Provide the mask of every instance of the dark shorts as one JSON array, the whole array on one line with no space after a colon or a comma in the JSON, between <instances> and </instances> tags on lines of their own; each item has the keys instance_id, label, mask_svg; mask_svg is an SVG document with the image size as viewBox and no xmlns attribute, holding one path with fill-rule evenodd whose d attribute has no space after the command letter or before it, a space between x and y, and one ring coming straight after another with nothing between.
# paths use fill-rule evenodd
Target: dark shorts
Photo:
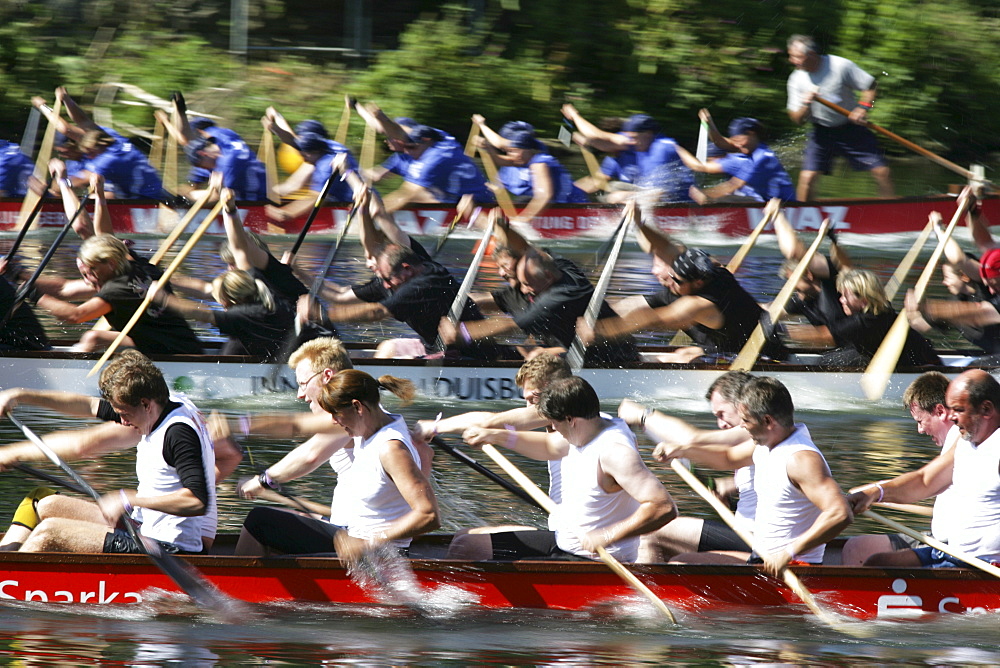
<instances>
[{"instance_id":1,"label":"dark shorts","mask_svg":"<svg viewBox=\"0 0 1000 668\"><path fill-rule=\"evenodd\" d=\"M715 551L727 551L750 552L751 548L738 536L734 530L724 523L709 520L705 519L698 547L698 552Z\"/></svg>"},{"instance_id":2,"label":"dark shorts","mask_svg":"<svg viewBox=\"0 0 1000 668\"><path fill-rule=\"evenodd\" d=\"M826 174L830 174L833 158L837 155L845 156L854 171L867 171L886 165L884 154L874 134L865 127L849 122L837 127L829 127L814 125L804 152L802 170L820 172Z\"/></svg>"},{"instance_id":3,"label":"dark shorts","mask_svg":"<svg viewBox=\"0 0 1000 668\"><path fill-rule=\"evenodd\" d=\"M968 568L971 566L954 557L929 546L925 546L912 549L920 561L921 565L926 568Z\"/></svg>"},{"instance_id":4,"label":"dark shorts","mask_svg":"<svg viewBox=\"0 0 1000 668\"><path fill-rule=\"evenodd\" d=\"M554 531L523 531L503 532L491 534L493 552L491 560L500 561L512 561L522 559L547 559L589 561L591 560L565 551L557 547Z\"/></svg>"},{"instance_id":5,"label":"dark shorts","mask_svg":"<svg viewBox=\"0 0 1000 668\"><path fill-rule=\"evenodd\" d=\"M906 534L898 533L887 535L893 550L914 549L924 546L924 543Z\"/></svg>"},{"instance_id":6,"label":"dark shorts","mask_svg":"<svg viewBox=\"0 0 1000 668\"><path fill-rule=\"evenodd\" d=\"M252 509L244 521L243 527L261 544L287 554L335 553L333 538L340 527L327 522L302 515L272 508L261 507Z\"/></svg>"},{"instance_id":7,"label":"dark shorts","mask_svg":"<svg viewBox=\"0 0 1000 668\"><path fill-rule=\"evenodd\" d=\"M146 550L136 543L128 532L123 529L117 529L105 535L103 548L103 553L110 554L146 554ZM163 552L170 554L199 554L202 552L190 552L182 550L174 544L156 540Z\"/></svg>"}]
</instances>

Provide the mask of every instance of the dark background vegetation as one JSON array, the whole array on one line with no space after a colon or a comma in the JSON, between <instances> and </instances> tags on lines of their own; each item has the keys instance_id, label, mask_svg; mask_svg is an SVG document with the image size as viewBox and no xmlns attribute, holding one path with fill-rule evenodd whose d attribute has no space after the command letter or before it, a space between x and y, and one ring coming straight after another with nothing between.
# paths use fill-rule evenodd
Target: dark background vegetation
<instances>
[{"instance_id":1,"label":"dark background vegetation","mask_svg":"<svg viewBox=\"0 0 1000 668\"><path fill-rule=\"evenodd\" d=\"M639 0L477 0L454 4L424 0L248 0L248 52L230 53L231 0L7 0L0 4L0 129L4 138L17 139L25 123L31 94L51 99L54 87L63 83L84 106L92 104L99 84L110 81L129 82L164 98L175 89L187 91L192 108L216 114L249 138L260 134L259 116L272 103L294 121L314 116L336 127L346 93L378 101L391 116L407 115L465 137L471 112L483 113L494 126L514 118L531 121L545 137L556 135L562 102L570 101L591 118L647 111L663 122L666 132L684 142L694 141L697 108L708 106L721 125L737 114L759 117L777 137L792 131L784 111L787 62L783 47L790 33L812 33L830 52L852 58L879 79L880 95L873 120L956 159L983 159L1000 145L1000 43L1000 4L993 0ZM115 120L150 130L153 120L148 108L114 106ZM351 141L360 140L360 124L353 125Z\"/></svg>"}]
</instances>

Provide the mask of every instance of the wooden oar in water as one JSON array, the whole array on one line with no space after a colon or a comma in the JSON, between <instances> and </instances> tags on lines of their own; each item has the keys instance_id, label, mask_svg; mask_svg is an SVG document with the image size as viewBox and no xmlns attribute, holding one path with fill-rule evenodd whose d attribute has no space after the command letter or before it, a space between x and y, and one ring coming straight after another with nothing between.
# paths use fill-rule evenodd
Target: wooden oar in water
<instances>
[{"instance_id":1,"label":"wooden oar in water","mask_svg":"<svg viewBox=\"0 0 1000 668\"><path fill-rule=\"evenodd\" d=\"M165 285L219 214L225 204L221 199L188 240L184 246L158 280L158 286ZM94 375L112 355L145 312L158 290L151 288L146 291L146 296L137 308L130 319L88 373L88 377Z\"/></svg>"},{"instance_id":2,"label":"wooden oar in water","mask_svg":"<svg viewBox=\"0 0 1000 668\"><path fill-rule=\"evenodd\" d=\"M886 284L885 290L887 301L892 301L934 229L934 218L932 217L928 222L902 260L891 278Z\"/></svg>"},{"instance_id":3,"label":"wooden oar in water","mask_svg":"<svg viewBox=\"0 0 1000 668\"><path fill-rule=\"evenodd\" d=\"M598 547L597 552L599 557L611 570L645 598L672 623L676 625L677 621L670 608L630 571L623 565L603 547ZM482 450L506 472L550 514L557 511L557 506L554 501L533 483L527 476L492 445L488 444L482 446Z\"/></svg>"},{"instance_id":4,"label":"wooden oar in water","mask_svg":"<svg viewBox=\"0 0 1000 668\"><path fill-rule=\"evenodd\" d=\"M752 546L754 542L754 536L740 525L732 511L724 504L690 471L683 464L679 459L675 459L670 462L672 468L693 490L715 510L723 521L748 545ZM857 625L850 625L839 619L834 615L820 607L812 593L808 590L795 573L787 568L781 573L786 584L820 620L834 629L853 635L865 635Z\"/></svg>"},{"instance_id":5,"label":"wooden oar in water","mask_svg":"<svg viewBox=\"0 0 1000 668\"><path fill-rule=\"evenodd\" d=\"M895 321L876 352L873 356L861 379L861 386L867 398L876 401L882 397L903 351L910 329L909 320L905 309L901 309ZM914 297L918 303L922 300L947 243L959 221L963 218L971 203L971 197L960 198L960 202L952 219L940 238L937 246L914 287Z\"/></svg>"},{"instance_id":6,"label":"wooden oar in water","mask_svg":"<svg viewBox=\"0 0 1000 668\"><path fill-rule=\"evenodd\" d=\"M123 515L122 523L132 539L164 574L171 578L198 606L230 617L240 612L237 602L221 592L193 567L185 561L162 550L156 541L149 540L140 535L129 517ZM96 502L100 501L101 497L89 484L38 436L11 413L8 417L36 447L40 449L50 461L69 475L78 490L82 490Z\"/></svg>"},{"instance_id":7,"label":"wooden oar in water","mask_svg":"<svg viewBox=\"0 0 1000 668\"><path fill-rule=\"evenodd\" d=\"M786 305L794 292L799 281L807 269L813 257L817 251L830 226L830 219L825 219L822 224L813 243L802 256L781 290L772 302L768 310L768 314L772 324L776 324L785 312ZM758 323L745 345L731 365L730 370L749 371L754 365L767 339L762 325Z\"/></svg>"},{"instance_id":8,"label":"wooden oar in water","mask_svg":"<svg viewBox=\"0 0 1000 668\"><path fill-rule=\"evenodd\" d=\"M978 181L990 183L982 180L981 176L950 161L925 148L918 145L870 121L866 121L865 125L872 130L889 138L910 150L923 156L970 181ZM850 111L841 106L817 96L813 100L845 116L850 116Z\"/></svg>"}]
</instances>

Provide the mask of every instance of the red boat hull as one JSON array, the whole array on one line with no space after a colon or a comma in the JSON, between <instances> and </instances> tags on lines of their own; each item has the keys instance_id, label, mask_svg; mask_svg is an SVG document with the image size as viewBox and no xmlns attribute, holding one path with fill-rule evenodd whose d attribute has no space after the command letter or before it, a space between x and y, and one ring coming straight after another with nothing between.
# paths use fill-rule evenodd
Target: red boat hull
<instances>
[{"instance_id":1,"label":"red boat hull","mask_svg":"<svg viewBox=\"0 0 1000 668\"><path fill-rule=\"evenodd\" d=\"M821 604L833 611L859 618L878 618L1000 610L1000 580L981 573L959 569L890 570L820 566L795 568L797 573ZM478 605L487 608L517 608L563 610L594 610L636 600L633 591L600 563L562 562L473 563L457 561L413 560L412 565L420 585L430 591L445 584L468 592ZM127 555L35 555L8 553L0 555L0 598L10 600L111 605L140 603L154 589L177 591L176 586L144 557ZM385 604L386 600L354 583L336 558L313 557L262 559L210 556L187 558L226 595L249 603L300 602L344 604ZM782 584L750 566L675 566L635 566L634 571L669 605L692 613L736 606L772 609L783 606L806 611L796 597Z\"/></svg>"},{"instance_id":2,"label":"red boat hull","mask_svg":"<svg viewBox=\"0 0 1000 668\"><path fill-rule=\"evenodd\" d=\"M954 197L936 196L887 200L825 200L821 202L787 205L786 214L797 229L818 229L823 219L828 216L837 231L862 234L883 234L913 232L922 229L932 211L939 211L947 218L955 208ZM761 218L761 205L737 204L700 207L695 205L664 205L655 209L655 222L666 231L712 234L736 238L745 237ZM531 223L546 238L572 237L598 233L617 222L620 206L594 204L590 205L553 205ZM154 202L131 200L127 202L112 202L110 206L115 231L123 233L163 233L170 223L159 221L159 208ZM454 209L438 206L408 207L394 214L397 221L407 233L433 235L441 234L454 216ZM240 207L247 225L262 233L299 233L306 217L293 220L282 228L269 223L264 212L264 204L244 203ZM337 231L346 219L347 210L345 206L323 206L313 224L312 231L327 234ZM20 200L2 200L0 204L0 231L16 228ZM44 205L38 224L44 227L64 225L65 218L61 205L54 203ZM1000 198L986 198L983 203L985 216L1000 221ZM223 233L220 221L211 228L210 233ZM174 222L176 218L163 218Z\"/></svg>"}]
</instances>

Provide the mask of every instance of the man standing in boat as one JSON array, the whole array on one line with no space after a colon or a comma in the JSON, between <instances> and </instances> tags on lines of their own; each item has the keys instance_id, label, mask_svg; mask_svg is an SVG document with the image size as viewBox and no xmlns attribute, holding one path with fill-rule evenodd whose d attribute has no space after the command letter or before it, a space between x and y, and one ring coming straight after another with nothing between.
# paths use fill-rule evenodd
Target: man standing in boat
<instances>
[{"instance_id":1,"label":"man standing in boat","mask_svg":"<svg viewBox=\"0 0 1000 668\"><path fill-rule=\"evenodd\" d=\"M34 393L32 403L117 422L138 432L136 471L139 483L136 490L123 489L104 495L98 504L55 494L38 501L37 510L40 521L20 549L27 552L139 553L143 552L124 529L114 527L120 521L135 521L142 536L159 542L164 550L174 553L200 553L204 550L203 537L214 536L217 523L214 450L206 423L197 408L183 397L170 395L161 371L139 352L132 350L121 353L103 370L99 383L103 399L58 392ZM65 459L87 458L130 447L128 438L124 436L85 452L75 444L54 444L55 452ZM7 469L20 462L45 460L45 455L33 444L16 444L0 449L0 469Z\"/></svg>"},{"instance_id":2,"label":"man standing in boat","mask_svg":"<svg viewBox=\"0 0 1000 668\"><path fill-rule=\"evenodd\" d=\"M794 422L794 407L789 391L782 383L771 377L755 377L745 385L738 400L738 409L743 428L749 433L752 441L739 446L685 451L692 461L714 468L727 470L753 465L757 506L754 527L754 552L749 563L762 563L767 571L776 576L794 561L817 564L822 563L826 543L835 537L851 523L853 516L841 489L833 478L823 455L812 441L807 426ZM695 553L681 556L686 563L734 563L738 559L727 554ZM664 462L678 457L679 450L671 444L660 443L654 451L654 458Z\"/></svg>"},{"instance_id":3,"label":"man standing in boat","mask_svg":"<svg viewBox=\"0 0 1000 668\"><path fill-rule=\"evenodd\" d=\"M552 531L519 531L490 534L493 559L502 560L529 558L594 558L597 547L603 547L622 562L634 562L638 555L639 537L664 525L676 516L676 507L669 493L641 460L633 433L621 419L601 417L598 395L584 379L574 377L552 382L541 394L538 412L549 421L553 431L549 433L473 428L466 430L462 437L471 445L495 444L504 446L537 460L559 460L562 480L558 510L550 518Z\"/></svg>"},{"instance_id":4,"label":"man standing in boat","mask_svg":"<svg viewBox=\"0 0 1000 668\"><path fill-rule=\"evenodd\" d=\"M947 391L950 381L943 373L932 371L921 375L910 384L904 393L903 404L916 422L918 432L929 436L941 450L938 456L916 471L906 474L911 477L920 477L942 464L938 461L950 452L961 437L959 428L952 420L946 401ZM849 566L864 565L867 559L875 554L921 547L920 542L905 534L870 534L848 538L842 549L842 563ZM961 513L961 506L956 504L954 487L950 486L936 495L931 523L931 533L936 539L947 542L950 525L956 513ZM876 485L864 485L851 490L852 494L870 487L877 489Z\"/></svg>"},{"instance_id":5,"label":"man standing in boat","mask_svg":"<svg viewBox=\"0 0 1000 668\"><path fill-rule=\"evenodd\" d=\"M849 499L856 513L863 512L876 502L911 503L934 496L950 488L949 508L945 517L948 546L988 562L1000 562L1000 383L985 370L975 369L963 372L950 383L945 396L950 418L958 427L961 437L955 446L918 471L868 486L850 495ZM923 546L919 548L874 554L865 561L865 565L888 567L965 567L965 563L934 548Z\"/></svg>"},{"instance_id":6,"label":"man standing in boat","mask_svg":"<svg viewBox=\"0 0 1000 668\"><path fill-rule=\"evenodd\" d=\"M814 199L820 175L830 173L833 158L839 154L845 156L855 171L869 171L876 183L880 197L891 198L895 196L889 167L874 134L865 126L876 96L876 79L849 60L835 55L820 55L813 37L797 34L789 38L787 46L789 61L796 68L787 81L787 110L791 120L800 125L811 120L813 125L804 154L797 190L798 201L810 201ZM816 96L848 108L851 114L847 117L815 101ZM855 102L855 90L861 93Z\"/></svg>"}]
</instances>

